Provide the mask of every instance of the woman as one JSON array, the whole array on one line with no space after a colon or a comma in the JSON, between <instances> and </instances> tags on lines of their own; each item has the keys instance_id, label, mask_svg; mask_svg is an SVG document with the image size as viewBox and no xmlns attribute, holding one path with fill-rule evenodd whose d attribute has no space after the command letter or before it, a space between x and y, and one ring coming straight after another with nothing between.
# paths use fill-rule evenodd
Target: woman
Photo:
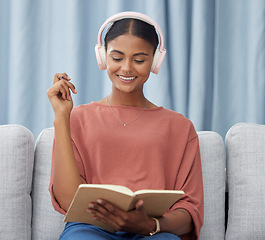
<instances>
[{"instance_id":1,"label":"woman","mask_svg":"<svg viewBox=\"0 0 265 240\"><path fill-rule=\"evenodd\" d=\"M122 19L115 20L106 34L104 50L105 54L105 67L112 82L112 91L108 96L99 101L79 106L73 109L73 104L70 92L77 93L74 85L70 82L71 78L65 73L55 74L54 83L47 93L55 113L54 125L55 133L50 190L53 204L56 210L65 214L79 185L84 183L124 185L134 191L141 189L175 189L184 191L185 195L166 212L162 217L155 219L147 216L142 206L143 200L137 202L135 210L126 213L103 199L88 204L88 214L92 214L94 218L105 223L117 231L112 233L91 225L79 223L67 223L60 239L140 239L148 235L152 239L198 239L200 230L203 223L203 198L202 177L198 137L191 122L180 114L157 106L145 98L143 91L143 87L154 67L153 62L155 53L159 42L155 27L145 20L147 16L143 15L141 20L135 12L136 17L124 14Z\"/></svg>"}]
</instances>

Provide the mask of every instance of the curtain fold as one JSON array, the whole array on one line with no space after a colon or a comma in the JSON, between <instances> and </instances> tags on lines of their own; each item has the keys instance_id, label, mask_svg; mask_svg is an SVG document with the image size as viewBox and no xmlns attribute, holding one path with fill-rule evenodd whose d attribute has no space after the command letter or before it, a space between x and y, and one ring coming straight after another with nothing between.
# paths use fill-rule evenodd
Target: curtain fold
<instances>
[{"instance_id":1,"label":"curtain fold","mask_svg":"<svg viewBox=\"0 0 265 240\"><path fill-rule=\"evenodd\" d=\"M111 85L106 73L98 69L94 52L98 31L102 23L110 16L122 11L138 11L148 15L158 22L163 31L167 53L161 69L158 75L151 74L144 91L149 99L157 104L181 113L192 120L197 131L202 130L213 130L224 136L228 129L237 122L251 122L265 124L265 0L109 0L0 0L0 124L22 124L31 130L36 137L44 128L52 126L54 115L46 94L47 89L52 85L53 77L56 72L68 72L79 93L73 97L75 106L98 100L110 93Z\"/></svg>"}]
</instances>

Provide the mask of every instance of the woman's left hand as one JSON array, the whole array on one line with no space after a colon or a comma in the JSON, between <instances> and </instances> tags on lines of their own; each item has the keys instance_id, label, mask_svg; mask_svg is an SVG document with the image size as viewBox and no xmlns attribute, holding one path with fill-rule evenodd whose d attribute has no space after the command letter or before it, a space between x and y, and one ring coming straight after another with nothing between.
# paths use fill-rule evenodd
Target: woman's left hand
<instances>
[{"instance_id":1,"label":"woman's left hand","mask_svg":"<svg viewBox=\"0 0 265 240\"><path fill-rule=\"evenodd\" d=\"M117 231L123 231L143 235L147 235L155 229L155 221L151 218L147 216L143 207L143 200L139 200L136 204L136 208L130 212L126 212L116 207L107 201L99 198L96 202L89 203L87 211L94 216L93 218L106 224L112 228Z\"/></svg>"}]
</instances>

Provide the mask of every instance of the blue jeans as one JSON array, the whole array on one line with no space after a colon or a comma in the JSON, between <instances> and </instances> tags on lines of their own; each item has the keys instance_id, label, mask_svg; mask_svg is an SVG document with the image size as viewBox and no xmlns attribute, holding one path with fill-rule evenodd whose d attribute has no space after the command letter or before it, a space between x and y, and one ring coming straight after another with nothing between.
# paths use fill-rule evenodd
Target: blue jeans
<instances>
[{"instance_id":1,"label":"blue jeans","mask_svg":"<svg viewBox=\"0 0 265 240\"><path fill-rule=\"evenodd\" d=\"M108 240L106 239L113 240L136 240L146 238L144 239L157 240L163 239L170 240L179 240L181 239L177 236L173 234L169 233L159 233L152 236L145 237L137 234L133 234L125 232L115 232L113 233L92 225L81 223L73 223L69 222L71 223L67 223L63 232L61 235L59 240L86 240L90 239L95 240Z\"/></svg>"}]
</instances>

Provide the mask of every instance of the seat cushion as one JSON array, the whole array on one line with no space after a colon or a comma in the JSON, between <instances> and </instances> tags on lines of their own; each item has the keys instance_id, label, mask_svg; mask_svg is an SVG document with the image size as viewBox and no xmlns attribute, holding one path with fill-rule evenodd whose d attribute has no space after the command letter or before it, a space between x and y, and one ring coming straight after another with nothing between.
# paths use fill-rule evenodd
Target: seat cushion
<instances>
[{"instance_id":1,"label":"seat cushion","mask_svg":"<svg viewBox=\"0 0 265 240\"><path fill-rule=\"evenodd\" d=\"M0 239L17 240L17 239L26 240L31 240L31 213L32 205L30 193L31 193L34 150L34 141L32 133L27 129L19 125L1 125L0 128L0 207Z\"/></svg>"},{"instance_id":2,"label":"seat cushion","mask_svg":"<svg viewBox=\"0 0 265 240\"><path fill-rule=\"evenodd\" d=\"M265 126L256 124L245 123L241 123L232 127L228 132L226 136L227 158L227 172L228 186L229 200L228 223L226 235L226 240L249 239L261 240L265 239L265 158Z\"/></svg>"},{"instance_id":3,"label":"seat cushion","mask_svg":"<svg viewBox=\"0 0 265 240\"><path fill-rule=\"evenodd\" d=\"M200 240L223 240L225 235L225 190L226 184L225 161L225 151L224 142L221 136L214 132L202 131L203 132L198 132L200 149L201 154L202 168L203 177L204 197L204 224L201 230Z\"/></svg>"},{"instance_id":4,"label":"seat cushion","mask_svg":"<svg viewBox=\"0 0 265 240\"><path fill-rule=\"evenodd\" d=\"M38 138L36 142L35 153L35 161L34 165L33 186L32 193L33 205L32 228L32 240L58 240L60 235L63 232L64 224L63 220L65 216L55 211L51 203L51 198L48 189L50 179L51 165L51 160L54 132L53 128L49 128L42 131Z\"/></svg>"}]
</instances>

